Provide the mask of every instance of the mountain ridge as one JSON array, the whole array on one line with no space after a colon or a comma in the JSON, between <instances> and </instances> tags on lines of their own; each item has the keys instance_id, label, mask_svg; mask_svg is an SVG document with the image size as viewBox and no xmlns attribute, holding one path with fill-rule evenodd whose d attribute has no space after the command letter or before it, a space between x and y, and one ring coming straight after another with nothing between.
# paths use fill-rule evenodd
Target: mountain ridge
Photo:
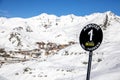
<instances>
[{"instance_id":1,"label":"mountain ridge","mask_svg":"<svg viewBox=\"0 0 120 80\"><path fill-rule=\"evenodd\" d=\"M5 44L0 44L1 46L4 45L12 45L10 46L14 48L16 46L20 47L18 46L23 43L23 48L25 45L27 49L27 45L28 46L32 46L35 47L35 43L40 41L47 42L61 43L64 44L72 41L77 42L79 41L75 39L79 38L78 37L82 26L84 26L89 23L95 23L99 25L105 29L106 29L106 27L110 25L111 21L116 20L116 22L120 22L120 18L110 11L108 11L104 13L95 13L88 16L82 17L78 17L74 15L70 15L58 17L53 15L49 15L45 13L40 15L39 16L26 19L18 18L10 18L6 19L0 18L0 35L1 33L0 38L5 37L3 38L5 39L1 41ZM18 49L22 48L22 45L21 47ZM33 36L36 35L37 37ZM62 41L58 40L61 39ZM97 18L98 20L95 19ZM8 42L3 42L6 41ZM76 33L73 33L74 32ZM30 43L32 44L29 44ZM31 47L28 47L29 48Z\"/></svg>"}]
</instances>

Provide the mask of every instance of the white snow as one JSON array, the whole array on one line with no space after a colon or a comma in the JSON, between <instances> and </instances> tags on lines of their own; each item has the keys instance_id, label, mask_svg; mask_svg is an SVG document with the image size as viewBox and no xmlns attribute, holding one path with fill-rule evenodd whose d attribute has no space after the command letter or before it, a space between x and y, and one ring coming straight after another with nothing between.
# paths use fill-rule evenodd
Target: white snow
<instances>
[{"instance_id":1,"label":"white snow","mask_svg":"<svg viewBox=\"0 0 120 80\"><path fill-rule=\"evenodd\" d=\"M16 50L17 46L16 47L17 41L13 45L11 41L15 41L16 39L17 38L12 38L9 42L10 34L13 32L19 33L21 35L17 35L20 39L23 45L21 48L24 50L28 50L35 49L36 47L35 42L41 41L46 42L53 42L59 44L64 44L70 42L68 41L73 41L77 43L75 44L67 47L57 52L56 54L52 55L45 56L42 54L41 58L37 58L31 59L28 61L16 63L6 63L1 66L0 71L0 80L86 80L87 64L89 53L89 52L84 51L79 44L79 35L82 28L86 25L90 23L96 23L99 25L103 25L104 21L105 19L106 21L106 15L108 16L108 20L107 23L109 24L104 31L103 29L103 41L101 45L98 49L93 52L93 56L91 74L91 80L120 80L120 28L120 17L113 14L112 12L108 11L109 12L101 13L96 13L82 17L82 16L69 15L65 16L58 17L53 15L49 15L45 13L38 16L26 19L18 18L0 18L0 48L4 48L9 51L10 50ZM27 32L26 29L28 26L31 28L32 32Z\"/></svg>"}]
</instances>

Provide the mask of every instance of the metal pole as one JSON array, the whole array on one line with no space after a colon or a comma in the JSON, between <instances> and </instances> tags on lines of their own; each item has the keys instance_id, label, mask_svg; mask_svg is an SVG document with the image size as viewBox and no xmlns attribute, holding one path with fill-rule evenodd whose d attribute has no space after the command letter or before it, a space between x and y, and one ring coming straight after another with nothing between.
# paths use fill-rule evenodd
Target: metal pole
<instances>
[{"instance_id":1,"label":"metal pole","mask_svg":"<svg viewBox=\"0 0 120 80\"><path fill-rule=\"evenodd\" d=\"M88 66L87 71L87 75L86 80L90 80L90 75L91 69L92 57L92 51L90 51L89 54Z\"/></svg>"}]
</instances>

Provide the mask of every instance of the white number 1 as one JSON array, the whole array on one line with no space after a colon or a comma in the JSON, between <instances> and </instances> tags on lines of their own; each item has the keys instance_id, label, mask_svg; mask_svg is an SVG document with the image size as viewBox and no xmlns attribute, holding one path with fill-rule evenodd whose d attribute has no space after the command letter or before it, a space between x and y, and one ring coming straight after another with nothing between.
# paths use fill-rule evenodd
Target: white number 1
<instances>
[{"instance_id":1,"label":"white number 1","mask_svg":"<svg viewBox=\"0 0 120 80\"><path fill-rule=\"evenodd\" d=\"M93 34L93 30L91 29L88 33L89 36L90 34L90 41L92 41Z\"/></svg>"}]
</instances>

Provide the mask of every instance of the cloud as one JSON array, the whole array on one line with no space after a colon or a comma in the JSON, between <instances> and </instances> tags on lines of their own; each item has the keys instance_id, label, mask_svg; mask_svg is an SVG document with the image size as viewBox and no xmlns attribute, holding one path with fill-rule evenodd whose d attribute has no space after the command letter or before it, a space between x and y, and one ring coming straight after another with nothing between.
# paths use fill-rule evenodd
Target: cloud
<instances>
[{"instance_id":1,"label":"cloud","mask_svg":"<svg viewBox=\"0 0 120 80\"><path fill-rule=\"evenodd\" d=\"M9 17L9 15L8 11L4 10L0 10L0 17Z\"/></svg>"}]
</instances>

